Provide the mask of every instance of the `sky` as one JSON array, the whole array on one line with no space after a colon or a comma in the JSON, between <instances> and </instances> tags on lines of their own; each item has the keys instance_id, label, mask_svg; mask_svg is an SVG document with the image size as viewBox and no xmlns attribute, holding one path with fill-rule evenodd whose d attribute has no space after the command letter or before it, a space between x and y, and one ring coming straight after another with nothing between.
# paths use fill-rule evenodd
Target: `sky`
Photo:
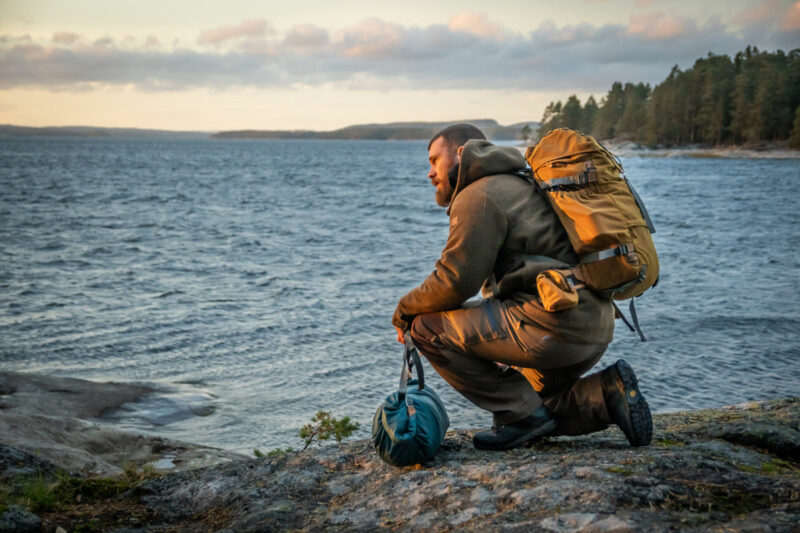
<instances>
[{"instance_id":1,"label":"sky","mask_svg":"<svg viewBox=\"0 0 800 533\"><path fill-rule=\"evenodd\" d=\"M319 0L0 0L0 123L33 126L82 125L212 131L239 129L334 129L352 124L403 121L493 118L502 124L539 120L547 103L575 94L583 101L592 93L599 101L614 81L660 83L675 64L684 69L709 52L733 55L750 44L767 51L800 48L800 1L782 0L492 0L323 1Z\"/></svg>"}]
</instances>

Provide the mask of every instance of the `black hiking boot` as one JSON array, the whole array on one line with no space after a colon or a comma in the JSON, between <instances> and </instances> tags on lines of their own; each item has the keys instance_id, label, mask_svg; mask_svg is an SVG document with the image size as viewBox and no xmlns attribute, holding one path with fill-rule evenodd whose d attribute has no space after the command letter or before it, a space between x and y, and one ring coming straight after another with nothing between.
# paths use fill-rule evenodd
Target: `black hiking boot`
<instances>
[{"instance_id":1,"label":"black hiking boot","mask_svg":"<svg viewBox=\"0 0 800 533\"><path fill-rule=\"evenodd\" d=\"M489 430L480 431L473 436L474 447L481 450L508 450L538 440L553 431L556 427L556 421L550 416L545 407L542 406L532 414L520 421L506 425L496 426Z\"/></svg>"},{"instance_id":2,"label":"black hiking boot","mask_svg":"<svg viewBox=\"0 0 800 533\"><path fill-rule=\"evenodd\" d=\"M638 382L633 370L627 362L621 359L613 365L603 370L601 378L603 393L607 409L613 423L619 426L624 433L631 446L638 447L650 444L652 437L652 417L650 409L644 397L638 387Z\"/></svg>"}]
</instances>

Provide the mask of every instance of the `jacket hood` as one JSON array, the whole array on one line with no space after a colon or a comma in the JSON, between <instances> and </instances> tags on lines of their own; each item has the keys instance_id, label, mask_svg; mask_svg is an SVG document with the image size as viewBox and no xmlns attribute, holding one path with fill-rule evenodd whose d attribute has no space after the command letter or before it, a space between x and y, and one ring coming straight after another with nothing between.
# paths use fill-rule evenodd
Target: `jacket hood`
<instances>
[{"instance_id":1,"label":"jacket hood","mask_svg":"<svg viewBox=\"0 0 800 533\"><path fill-rule=\"evenodd\" d=\"M527 164L521 152L513 147L499 147L486 140L471 139L464 145L459 164L458 176L451 199L450 206L458 193L472 183L484 177L493 175L511 173L526 168Z\"/></svg>"}]
</instances>

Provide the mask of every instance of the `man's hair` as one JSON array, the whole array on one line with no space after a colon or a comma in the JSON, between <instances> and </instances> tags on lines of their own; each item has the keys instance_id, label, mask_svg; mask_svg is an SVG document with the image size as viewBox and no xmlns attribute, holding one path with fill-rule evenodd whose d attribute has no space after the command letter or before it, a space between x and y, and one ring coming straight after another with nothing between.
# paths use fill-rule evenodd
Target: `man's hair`
<instances>
[{"instance_id":1,"label":"man's hair","mask_svg":"<svg viewBox=\"0 0 800 533\"><path fill-rule=\"evenodd\" d=\"M431 139L428 145L428 150L433 142L442 136L448 144L454 147L459 147L463 145L470 139L479 139L486 140L485 134L478 128L472 124L462 123L458 123L446 127L434 135Z\"/></svg>"}]
</instances>

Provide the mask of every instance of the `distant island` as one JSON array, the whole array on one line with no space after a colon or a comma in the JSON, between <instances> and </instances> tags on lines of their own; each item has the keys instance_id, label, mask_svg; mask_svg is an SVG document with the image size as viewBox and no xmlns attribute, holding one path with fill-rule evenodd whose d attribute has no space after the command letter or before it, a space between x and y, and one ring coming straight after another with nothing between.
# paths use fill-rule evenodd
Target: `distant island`
<instances>
[{"instance_id":1,"label":"distant island","mask_svg":"<svg viewBox=\"0 0 800 533\"><path fill-rule=\"evenodd\" d=\"M491 140L522 140L524 132L533 132L539 127L539 123L534 121L516 123L506 126L501 125L492 119L475 119L437 122L398 122L382 124L373 124L353 125L331 131L295 130L244 130L215 132L177 131L150 129L93 127L89 126L32 127L9 125L0 125L0 139L44 137L119 138L188 139L302 139L380 140L428 140L434 134L446 126L458 122L468 122L480 127Z\"/></svg>"},{"instance_id":2,"label":"distant island","mask_svg":"<svg viewBox=\"0 0 800 533\"><path fill-rule=\"evenodd\" d=\"M32 127L9 125L0 125L0 139L36 137L80 137L103 138L144 138L201 139L208 138L211 132L183 131L177 131L150 129L128 128L112 128L85 126Z\"/></svg>"},{"instance_id":3,"label":"distant island","mask_svg":"<svg viewBox=\"0 0 800 533\"><path fill-rule=\"evenodd\" d=\"M533 131L539 127L539 123L533 121L516 123L506 126L502 126L492 119L469 119L438 122L398 122L382 124L373 124L353 125L331 131L293 130L249 130L225 131L214 134L210 137L217 139L329 139L352 140L428 140L437 132L448 125L458 122L465 122L473 124L482 129L491 140L522 140L522 131L527 127L526 131Z\"/></svg>"}]
</instances>

